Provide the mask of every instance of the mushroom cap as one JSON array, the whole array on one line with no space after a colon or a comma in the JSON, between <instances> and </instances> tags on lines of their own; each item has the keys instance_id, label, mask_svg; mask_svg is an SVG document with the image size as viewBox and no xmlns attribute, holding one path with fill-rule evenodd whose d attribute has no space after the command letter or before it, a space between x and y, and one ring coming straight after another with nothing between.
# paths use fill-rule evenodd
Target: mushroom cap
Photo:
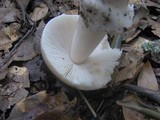
<instances>
[{"instance_id":1,"label":"mushroom cap","mask_svg":"<svg viewBox=\"0 0 160 120\"><path fill-rule=\"evenodd\" d=\"M134 24L139 20L145 16L148 12L146 9L141 7L142 8L138 10L138 14L136 13L134 7L136 6L128 1L130 0L80 0L80 13L85 21L87 27L92 27L95 29L99 29L99 30L107 32L111 34L122 33Z\"/></svg>"},{"instance_id":2,"label":"mushroom cap","mask_svg":"<svg viewBox=\"0 0 160 120\"><path fill-rule=\"evenodd\" d=\"M76 26L79 16L80 15L64 15L64 14L54 18L48 22L44 29L41 40L41 47L42 55L46 64L52 73L55 75L62 81L68 85L82 90L92 90L99 89L103 87L110 81L111 81L111 75L113 72L114 67L118 64L117 60L119 59L121 55L121 51L118 49L111 49L107 40L108 39L103 39L100 43L88 58L85 62L79 65L73 63L70 59L70 51L73 37Z\"/></svg>"}]
</instances>

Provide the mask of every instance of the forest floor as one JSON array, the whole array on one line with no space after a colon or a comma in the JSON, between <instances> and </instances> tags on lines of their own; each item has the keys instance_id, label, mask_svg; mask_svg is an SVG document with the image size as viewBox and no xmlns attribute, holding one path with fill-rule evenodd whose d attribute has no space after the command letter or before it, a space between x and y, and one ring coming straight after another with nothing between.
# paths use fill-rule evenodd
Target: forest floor
<instances>
[{"instance_id":1,"label":"forest floor","mask_svg":"<svg viewBox=\"0 0 160 120\"><path fill-rule=\"evenodd\" d=\"M116 67L112 76L112 82L103 89L92 91L81 91L63 84L58 78L51 73L45 64L41 55L40 42L43 29L49 20L64 13L67 14L78 14L78 9L79 5L77 0L0 0L0 120L149 120L160 119L160 49L160 0L144 0L149 11L149 14L124 34L122 44L122 55L120 59L120 64ZM138 2L138 0L134 0L134 2Z\"/></svg>"}]
</instances>

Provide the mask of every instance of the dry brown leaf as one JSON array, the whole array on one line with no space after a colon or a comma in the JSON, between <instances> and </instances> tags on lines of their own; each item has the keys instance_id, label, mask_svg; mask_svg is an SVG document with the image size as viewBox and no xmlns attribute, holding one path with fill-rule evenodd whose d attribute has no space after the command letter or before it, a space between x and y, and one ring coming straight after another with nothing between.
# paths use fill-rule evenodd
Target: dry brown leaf
<instances>
[{"instance_id":1,"label":"dry brown leaf","mask_svg":"<svg viewBox=\"0 0 160 120\"><path fill-rule=\"evenodd\" d=\"M13 47L12 46L12 43L17 40L19 40L17 39L21 36L19 32L20 26L18 23L12 23L7 27L5 27L1 29L0 34L0 39L1 37L0 42L0 50L4 50L4 52L9 52L9 48Z\"/></svg>"},{"instance_id":2,"label":"dry brown leaf","mask_svg":"<svg viewBox=\"0 0 160 120\"><path fill-rule=\"evenodd\" d=\"M155 21L149 18L147 18L147 19L149 23L149 25L152 25L152 30L153 28L152 32L159 37L160 37L160 23L159 22L155 22Z\"/></svg>"},{"instance_id":3,"label":"dry brown leaf","mask_svg":"<svg viewBox=\"0 0 160 120\"><path fill-rule=\"evenodd\" d=\"M28 95L28 91L23 88L25 88L30 86L28 70L25 68L24 67L22 68L16 66L12 66L14 67L9 68L7 75L8 84L5 85L0 91L0 108L2 111L6 109L10 108L10 106L11 106L18 102L24 98Z\"/></svg>"},{"instance_id":4,"label":"dry brown leaf","mask_svg":"<svg viewBox=\"0 0 160 120\"><path fill-rule=\"evenodd\" d=\"M32 14L31 19L32 21L36 21L40 20L46 16L48 12L48 8L46 4L42 3L41 5L40 3L40 6L35 8Z\"/></svg>"},{"instance_id":5,"label":"dry brown leaf","mask_svg":"<svg viewBox=\"0 0 160 120\"><path fill-rule=\"evenodd\" d=\"M154 90L158 90L159 89L158 86L157 80L154 73L151 65L149 61L148 62L144 64L143 68L139 75L138 80L138 86L139 86L149 89Z\"/></svg>"},{"instance_id":6,"label":"dry brown leaf","mask_svg":"<svg viewBox=\"0 0 160 120\"><path fill-rule=\"evenodd\" d=\"M76 9L72 10L70 10L65 12L65 14L72 15L77 15L78 14L78 10Z\"/></svg>"},{"instance_id":7,"label":"dry brown leaf","mask_svg":"<svg viewBox=\"0 0 160 120\"><path fill-rule=\"evenodd\" d=\"M79 1L78 0L74 0L73 3L77 8L79 5Z\"/></svg>"},{"instance_id":8,"label":"dry brown leaf","mask_svg":"<svg viewBox=\"0 0 160 120\"><path fill-rule=\"evenodd\" d=\"M11 41L16 41L20 36L19 29L20 31L20 24L16 23L11 23L9 26L4 28L3 30L5 34L9 37Z\"/></svg>"},{"instance_id":9,"label":"dry brown leaf","mask_svg":"<svg viewBox=\"0 0 160 120\"><path fill-rule=\"evenodd\" d=\"M27 69L28 67L30 81L36 82L40 80L43 80L44 79L44 75L46 75L41 71L40 67L42 63L42 59L41 61L40 57L36 57L32 60L27 62L28 63L23 64L23 67L24 65Z\"/></svg>"},{"instance_id":10,"label":"dry brown leaf","mask_svg":"<svg viewBox=\"0 0 160 120\"><path fill-rule=\"evenodd\" d=\"M26 23L26 16L25 18L26 14L26 9L28 5L30 0L16 0L16 1L20 8L22 12L23 16L23 19Z\"/></svg>"},{"instance_id":11,"label":"dry brown leaf","mask_svg":"<svg viewBox=\"0 0 160 120\"><path fill-rule=\"evenodd\" d=\"M20 15L20 11L18 9L12 8L0 8L0 22L8 23L9 22L15 22L17 17L21 16Z\"/></svg>"},{"instance_id":12,"label":"dry brown leaf","mask_svg":"<svg viewBox=\"0 0 160 120\"><path fill-rule=\"evenodd\" d=\"M3 7L8 8L15 8L15 3L13 2L10 1L12 0L4 0L3 3Z\"/></svg>"},{"instance_id":13,"label":"dry brown leaf","mask_svg":"<svg viewBox=\"0 0 160 120\"><path fill-rule=\"evenodd\" d=\"M138 27L143 30L149 26L149 24L147 20L141 19L139 22Z\"/></svg>"},{"instance_id":14,"label":"dry brown leaf","mask_svg":"<svg viewBox=\"0 0 160 120\"><path fill-rule=\"evenodd\" d=\"M34 43L33 38L34 40L33 36L31 36L27 39L29 40L27 40L21 44L21 45L18 49L16 53L14 54L13 59L15 61L25 61L33 59L34 56L35 58L36 54L34 51L34 46L33 41Z\"/></svg>"},{"instance_id":15,"label":"dry brown leaf","mask_svg":"<svg viewBox=\"0 0 160 120\"><path fill-rule=\"evenodd\" d=\"M147 114L146 110L147 111L151 110L150 109L152 110L156 108L152 107L154 106L148 105L142 101L141 102L140 98L134 95L126 95L123 99L122 101L117 101L117 104L122 106L123 113L125 120L154 120L156 119L149 118L142 114L140 113L144 113ZM138 111L140 112L137 112Z\"/></svg>"},{"instance_id":16,"label":"dry brown leaf","mask_svg":"<svg viewBox=\"0 0 160 120\"><path fill-rule=\"evenodd\" d=\"M143 66L143 63L141 59L139 60L137 60L132 63L124 68L116 74L115 83L118 83L128 79L134 79L141 70Z\"/></svg>"},{"instance_id":17,"label":"dry brown leaf","mask_svg":"<svg viewBox=\"0 0 160 120\"><path fill-rule=\"evenodd\" d=\"M9 120L20 120L24 119L26 120L30 120L30 118L38 120L42 120L39 118L43 118L46 117L45 120L50 120L50 114L52 117L57 114L61 115L62 112L64 116L66 115L65 110L67 110L74 106L76 104L76 100L73 104L72 101L69 101L68 98L65 93L61 92L54 96L51 96L47 95L45 91L42 91L23 100L16 104L12 110L12 111L8 119Z\"/></svg>"},{"instance_id":18,"label":"dry brown leaf","mask_svg":"<svg viewBox=\"0 0 160 120\"><path fill-rule=\"evenodd\" d=\"M1 30L0 33L0 39L1 37L0 42L0 50L4 50L4 52L8 52L10 47L12 47L12 42L8 36L6 35L5 35L4 31Z\"/></svg>"},{"instance_id":19,"label":"dry brown leaf","mask_svg":"<svg viewBox=\"0 0 160 120\"><path fill-rule=\"evenodd\" d=\"M141 45L150 41L142 37L137 37L139 38L135 40L133 44L133 48L138 51L142 53L143 53L143 50L141 46L143 46Z\"/></svg>"},{"instance_id":20,"label":"dry brown leaf","mask_svg":"<svg viewBox=\"0 0 160 120\"><path fill-rule=\"evenodd\" d=\"M135 49L135 50L132 48L133 49L126 53L123 53L121 58L120 61L119 67L122 68L120 67L125 67L138 60L144 57L144 55L142 53Z\"/></svg>"},{"instance_id":21,"label":"dry brown leaf","mask_svg":"<svg viewBox=\"0 0 160 120\"><path fill-rule=\"evenodd\" d=\"M29 77L28 69L25 67L21 67L13 66L9 68L9 72L7 76L10 80L18 83L21 83L21 86L18 87L25 87L23 88L28 87L30 86Z\"/></svg>"},{"instance_id":22,"label":"dry brown leaf","mask_svg":"<svg viewBox=\"0 0 160 120\"><path fill-rule=\"evenodd\" d=\"M5 71L0 72L0 80L6 79L5 78L7 74L8 70L3 70Z\"/></svg>"},{"instance_id":23,"label":"dry brown leaf","mask_svg":"<svg viewBox=\"0 0 160 120\"><path fill-rule=\"evenodd\" d=\"M34 39L33 45L34 43L34 50L36 54L41 54L40 46L40 42L42 34L45 24L43 20L39 23L39 24L37 28L36 29L35 36L34 34L34 38L33 41Z\"/></svg>"},{"instance_id":24,"label":"dry brown leaf","mask_svg":"<svg viewBox=\"0 0 160 120\"><path fill-rule=\"evenodd\" d=\"M131 41L138 36L138 35L141 31L142 30L137 30L133 35L125 40L126 42L127 43Z\"/></svg>"},{"instance_id":25,"label":"dry brown leaf","mask_svg":"<svg viewBox=\"0 0 160 120\"><path fill-rule=\"evenodd\" d=\"M152 2L152 0L145 0L147 1L146 5L149 6L151 6L155 7L160 8L160 5L159 4L155 2ZM158 0L154 0L157 1L158 2Z\"/></svg>"},{"instance_id":26,"label":"dry brown leaf","mask_svg":"<svg viewBox=\"0 0 160 120\"><path fill-rule=\"evenodd\" d=\"M148 120L144 118L146 117L140 113L137 112L125 107L122 107L124 118L126 120Z\"/></svg>"},{"instance_id":27,"label":"dry brown leaf","mask_svg":"<svg viewBox=\"0 0 160 120\"><path fill-rule=\"evenodd\" d=\"M155 68L154 71L156 76L159 77L160 77L160 68Z\"/></svg>"}]
</instances>

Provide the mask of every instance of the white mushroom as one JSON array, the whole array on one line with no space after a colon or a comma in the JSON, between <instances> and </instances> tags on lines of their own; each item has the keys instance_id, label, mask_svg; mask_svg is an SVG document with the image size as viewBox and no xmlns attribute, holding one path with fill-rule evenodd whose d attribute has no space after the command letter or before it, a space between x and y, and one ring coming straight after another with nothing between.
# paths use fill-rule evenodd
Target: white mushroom
<instances>
[{"instance_id":1,"label":"white mushroom","mask_svg":"<svg viewBox=\"0 0 160 120\"><path fill-rule=\"evenodd\" d=\"M92 90L99 89L105 86L111 79L111 75L113 72L113 70L118 63L117 61L121 55L121 51L118 49L111 49L109 44L107 38L102 39L107 32L118 33L122 33L125 27L129 27L132 25L134 14L133 5L128 5L127 0L120 0L121 2L117 2L117 0L80 0L80 15L62 15L54 18L50 21L46 25L42 35L41 44L41 48L43 57L45 62L51 71L61 80L65 83L69 85L77 88L83 90ZM122 7L117 6L122 2L124 2L124 4L121 4ZM126 17L123 15L126 14Z\"/></svg>"}]
</instances>

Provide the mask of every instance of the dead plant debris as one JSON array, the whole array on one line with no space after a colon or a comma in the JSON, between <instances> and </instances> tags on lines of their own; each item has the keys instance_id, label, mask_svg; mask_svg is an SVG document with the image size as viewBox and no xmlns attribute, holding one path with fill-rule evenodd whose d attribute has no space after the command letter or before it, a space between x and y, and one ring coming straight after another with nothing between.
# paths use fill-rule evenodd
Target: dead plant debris
<instances>
[{"instance_id":1,"label":"dead plant debris","mask_svg":"<svg viewBox=\"0 0 160 120\"><path fill-rule=\"evenodd\" d=\"M147 17L142 19L123 34L122 49L122 55L120 60L120 64L116 67L112 76L113 81L103 89L94 91L80 92L61 83L56 77L51 74L45 65L41 56L40 41L43 29L47 22L52 18L62 14L78 14L79 8L78 9L79 4L78 0L14 0L1 0L0 3L0 119L3 120L80 120L91 120L95 119L106 120L149 120L160 119L160 98L159 96L160 84L159 80L160 76L160 23L160 4L159 0L143 0L144 3L146 3L149 13ZM129 0L129 2L138 4L141 0Z\"/></svg>"}]
</instances>

